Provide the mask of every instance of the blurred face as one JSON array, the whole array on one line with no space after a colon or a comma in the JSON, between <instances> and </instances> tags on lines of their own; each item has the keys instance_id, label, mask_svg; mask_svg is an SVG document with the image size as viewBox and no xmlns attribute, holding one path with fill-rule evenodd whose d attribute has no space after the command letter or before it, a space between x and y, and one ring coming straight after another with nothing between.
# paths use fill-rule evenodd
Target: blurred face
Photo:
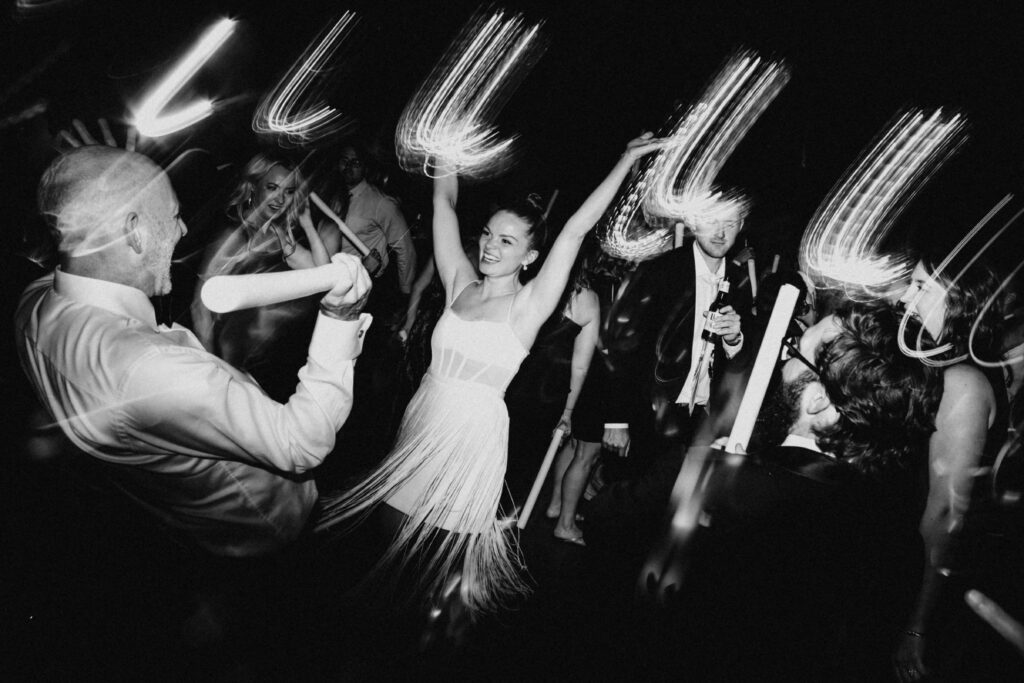
<instances>
[{"instance_id":1,"label":"blurred face","mask_svg":"<svg viewBox=\"0 0 1024 683\"><path fill-rule=\"evenodd\" d=\"M916 266L911 277L911 283L900 299L909 314L920 321L934 341L938 341L945 323L946 307L946 289L928 273L923 263L919 262Z\"/></svg>"},{"instance_id":2,"label":"blurred face","mask_svg":"<svg viewBox=\"0 0 1024 683\"><path fill-rule=\"evenodd\" d=\"M351 147L346 147L342 152L341 158L339 160L339 170L347 187L351 188L360 183L364 178L364 169L363 162L359 157L357 152Z\"/></svg>"},{"instance_id":3,"label":"blurred face","mask_svg":"<svg viewBox=\"0 0 1024 683\"><path fill-rule=\"evenodd\" d=\"M479 240L479 269L482 275L497 276L515 273L525 264L535 261L538 252L530 247L529 225L523 219L507 211L499 211L492 216L483 230Z\"/></svg>"},{"instance_id":4,"label":"blurred face","mask_svg":"<svg viewBox=\"0 0 1024 683\"><path fill-rule=\"evenodd\" d=\"M811 363L817 367L819 352L823 345L835 339L841 332L840 324L834 315L828 315L807 329L800 338L798 345L800 353ZM789 358L782 367L782 378L784 383L790 383L799 379L802 375L811 374L811 370L797 358Z\"/></svg>"},{"instance_id":5,"label":"blurred face","mask_svg":"<svg viewBox=\"0 0 1024 683\"><path fill-rule=\"evenodd\" d=\"M171 293L171 279L170 270L174 249L180 239L187 233L187 229L180 215L180 208L175 194L168 179L162 173L147 189L140 202L140 218L145 224L144 250L142 255L145 278L148 282L145 288L149 296L160 296Z\"/></svg>"},{"instance_id":6,"label":"blurred face","mask_svg":"<svg viewBox=\"0 0 1024 683\"><path fill-rule=\"evenodd\" d=\"M708 256L714 258L723 258L734 245L737 237L743 226L743 218L737 213L722 215L719 219L702 221L692 227L699 248Z\"/></svg>"},{"instance_id":7,"label":"blurred face","mask_svg":"<svg viewBox=\"0 0 1024 683\"><path fill-rule=\"evenodd\" d=\"M261 224L279 217L289 207L297 189L294 173L279 165L275 165L268 170L256 185L253 199L254 207L254 221Z\"/></svg>"}]
</instances>

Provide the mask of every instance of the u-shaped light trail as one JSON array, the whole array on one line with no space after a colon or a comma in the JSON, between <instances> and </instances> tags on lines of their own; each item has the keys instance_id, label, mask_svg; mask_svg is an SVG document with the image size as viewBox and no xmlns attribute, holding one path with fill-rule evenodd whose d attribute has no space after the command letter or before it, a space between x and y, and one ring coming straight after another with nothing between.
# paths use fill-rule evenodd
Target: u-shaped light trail
<instances>
[{"instance_id":1,"label":"u-shaped light trail","mask_svg":"<svg viewBox=\"0 0 1024 683\"><path fill-rule=\"evenodd\" d=\"M186 128L209 116L213 110L213 103L208 99L196 100L171 113L164 113L164 109L173 98L231 36L235 29L236 21L224 17L207 29L192 48L174 67L171 71L143 100L141 105L134 110L133 123L141 135L152 138L161 137Z\"/></svg>"},{"instance_id":2,"label":"u-shaped light trail","mask_svg":"<svg viewBox=\"0 0 1024 683\"><path fill-rule=\"evenodd\" d=\"M346 129L354 124L354 120L324 102L323 97L330 74L344 44L359 23L358 15L348 10L323 35L321 39L308 47L277 85L262 101L253 116L252 127L256 133L275 133L283 135L293 144L306 144Z\"/></svg>"},{"instance_id":3,"label":"u-shaped light trail","mask_svg":"<svg viewBox=\"0 0 1024 683\"><path fill-rule=\"evenodd\" d=\"M908 111L899 116L866 151L858 162L848 170L819 207L802 237L800 249L800 267L820 286L843 288L853 298L878 298L884 296L907 277L910 265L905 258L880 255L879 247L904 209L932 175L966 142L965 119L959 114L947 115L939 108L929 114L921 110Z\"/></svg>"},{"instance_id":4,"label":"u-shaped light trail","mask_svg":"<svg viewBox=\"0 0 1024 683\"><path fill-rule=\"evenodd\" d=\"M753 125L789 81L790 72L782 62L767 60L750 51L742 51L728 59L698 100L681 114L674 114L669 124L672 143L654 157L632 181L615 207L602 236L603 247L611 254L634 261L644 260L660 253L669 238L672 226L677 222L691 223L701 220L711 220L742 207L743 200L734 195L715 190L713 184L721 168ZM647 221L654 229L633 227L641 207Z\"/></svg>"},{"instance_id":5,"label":"u-shaped light trail","mask_svg":"<svg viewBox=\"0 0 1024 683\"><path fill-rule=\"evenodd\" d=\"M489 15L476 14L466 24L405 108L396 130L396 149L400 163L408 171L431 175L434 167L477 178L492 176L500 172L508 160L515 137L501 139L494 121L517 87L542 54L544 47L539 24L530 24L520 15L508 15L501 10Z\"/></svg>"}]
</instances>

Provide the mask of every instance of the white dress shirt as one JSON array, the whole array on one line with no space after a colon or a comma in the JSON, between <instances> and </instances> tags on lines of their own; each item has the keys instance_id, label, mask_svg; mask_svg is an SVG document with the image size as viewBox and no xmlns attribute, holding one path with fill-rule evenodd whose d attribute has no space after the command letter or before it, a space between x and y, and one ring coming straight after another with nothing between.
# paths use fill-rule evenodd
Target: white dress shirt
<instances>
[{"instance_id":1,"label":"white dress shirt","mask_svg":"<svg viewBox=\"0 0 1024 683\"><path fill-rule=\"evenodd\" d=\"M692 245L696 278L694 310L695 320L691 351L691 363L686 380L680 393L676 400L678 404L689 404L695 381L697 386L694 402L694 406L706 406L710 398L710 370L714 347L713 343L709 342L703 364L697 377L697 366L703 341L701 335L706 320L703 316L704 312L708 311L716 296L719 282L725 277L726 262L724 258L720 260L719 267L715 273L711 272L695 240ZM723 344L727 358L733 358L743 347L743 335L735 345Z\"/></svg>"},{"instance_id":2,"label":"white dress shirt","mask_svg":"<svg viewBox=\"0 0 1024 683\"><path fill-rule=\"evenodd\" d=\"M212 552L234 556L255 555L279 548L298 536L318 497L314 481L300 475L319 464L334 446L335 436L351 411L354 358L358 355L369 316L350 322L319 316L306 363L299 373L299 387L286 405L272 401L250 377L205 351L192 333L182 326L157 326L151 301L137 288L56 271L33 282L24 293L15 316L20 359L41 400L68 438L83 452L107 464L106 470L123 490L170 525L186 531Z\"/></svg>"},{"instance_id":3,"label":"white dress shirt","mask_svg":"<svg viewBox=\"0 0 1024 683\"><path fill-rule=\"evenodd\" d=\"M408 294L416 275L415 269L416 265L414 247L408 226L395 199L388 196L364 179L349 191L350 201L344 221L368 249L377 249L382 259L381 270L387 269L389 261L389 252L393 253L398 265L398 280L401 291ZM347 238L342 238L341 251L356 256L362 255Z\"/></svg>"}]
</instances>

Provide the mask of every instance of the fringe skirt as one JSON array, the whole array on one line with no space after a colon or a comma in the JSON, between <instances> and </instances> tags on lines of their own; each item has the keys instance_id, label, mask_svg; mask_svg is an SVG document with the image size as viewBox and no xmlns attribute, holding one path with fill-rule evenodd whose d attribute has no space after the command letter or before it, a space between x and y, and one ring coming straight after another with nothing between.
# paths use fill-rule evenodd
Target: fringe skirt
<instances>
[{"instance_id":1,"label":"fringe skirt","mask_svg":"<svg viewBox=\"0 0 1024 683\"><path fill-rule=\"evenodd\" d=\"M405 412L393 451L369 476L353 488L333 498L324 499L317 532L340 525L345 528L364 519L378 503L385 502L406 515L379 563L377 570L402 569L415 557L418 589L435 596L456 571L461 571L461 598L471 613L493 611L527 590L512 518L499 518L499 504L506 466L509 419L501 394L483 384L442 378L429 371Z\"/></svg>"}]
</instances>

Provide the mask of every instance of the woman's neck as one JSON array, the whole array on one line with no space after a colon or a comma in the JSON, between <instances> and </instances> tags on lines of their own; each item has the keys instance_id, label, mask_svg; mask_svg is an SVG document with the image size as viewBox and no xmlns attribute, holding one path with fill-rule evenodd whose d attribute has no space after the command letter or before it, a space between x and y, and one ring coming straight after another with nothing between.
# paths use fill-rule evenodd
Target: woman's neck
<instances>
[{"instance_id":1,"label":"woman's neck","mask_svg":"<svg viewBox=\"0 0 1024 683\"><path fill-rule=\"evenodd\" d=\"M507 276L496 277L484 276L482 284L482 294L483 298L489 298L505 296L514 294L520 290L522 286L518 280L518 272Z\"/></svg>"}]
</instances>

